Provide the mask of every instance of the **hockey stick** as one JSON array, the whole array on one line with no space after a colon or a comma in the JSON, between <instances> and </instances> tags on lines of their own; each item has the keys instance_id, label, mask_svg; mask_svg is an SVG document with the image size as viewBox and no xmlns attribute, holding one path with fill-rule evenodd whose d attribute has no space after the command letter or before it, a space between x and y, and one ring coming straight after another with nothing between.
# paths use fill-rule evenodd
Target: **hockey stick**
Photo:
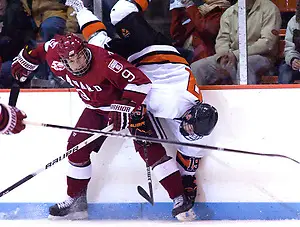
<instances>
[{"instance_id":1,"label":"hockey stick","mask_svg":"<svg viewBox=\"0 0 300 227\"><path fill-rule=\"evenodd\" d=\"M0 197L8 193L34 177L45 170L46 170L53 166L57 163L63 160L70 155L74 153L80 149L98 138L102 136L102 134L98 133L99 134L95 134L78 144L72 148L66 151L65 153L51 161L33 173L30 174L20 180L4 190L0 192ZM108 131L112 130L113 126L114 125L110 125L108 126L101 131L105 132L109 132Z\"/></svg>"},{"instance_id":2,"label":"hockey stick","mask_svg":"<svg viewBox=\"0 0 300 227\"><path fill-rule=\"evenodd\" d=\"M150 167L148 163L148 154L145 140L143 143L143 145L144 153L146 166L147 172L147 177L149 189L150 196L145 190L145 189L140 186L137 186L138 193L144 198L151 204L154 205L154 200L153 191L152 180L151 176Z\"/></svg>"},{"instance_id":3,"label":"hockey stick","mask_svg":"<svg viewBox=\"0 0 300 227\"><path fill-rule=\"evenodd\" d=\"M7 103L11 106L16 106L16 104L20 90L20 88L19 84L15 83L14 83L11 88L9 98L9 103Z\"/></svg>"},{"instance_id":4,"label":"hockey stick","mask_svg":"<svg viewBox=\"0 0 300 227\"><path fill-rule=\"evenodd\" d=\"M100 130L90 129L85 128L73 127L57 125L42 123L31 122L27 121L23 121L25 124L38 126L55 128L62 129L71 130L77 132L86 133L101 134L101 135L114 137L129 138L141 141L145 141L149 142L167 144L178 145L198 148L214 150L229 152L236 153L252 155L260 156L275 157L281 158L288 159L300 165L300 161L298 161L288 156L283 155L279 154L263 153L246 151L227 148L218 147L206 145L197 144L185 142L181 142L172 140L168 140L150 137L142 136L135 136L127 134L112 132L104 132Z\"/></svg>"}]
</instances>

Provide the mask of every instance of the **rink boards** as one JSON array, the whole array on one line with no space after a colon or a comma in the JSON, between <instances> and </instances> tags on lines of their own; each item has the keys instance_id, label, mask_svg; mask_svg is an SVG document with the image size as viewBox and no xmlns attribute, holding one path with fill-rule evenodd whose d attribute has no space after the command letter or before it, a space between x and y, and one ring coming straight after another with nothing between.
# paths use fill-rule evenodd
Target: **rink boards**
<instances>
[{"instance_id":1,"label":"rink boards","mask_svg":"<svg viewBox=\"0 0 300 227\"><path fill-rule=\"evenodd\" d=\"M207 150L207 156L202 160L197 176L198 186L198 196L195 210L200 220L257 220L300 219L300 200L299 165L287 159L255 156ZM203 95L205 101L215 106L219 113L219 122L213 132L204 143L212 146L230 148L256 152L281 154L300 160L299 146L300 142L300 104L300 87L294 86L276 86L272 88L266 86L248 87L214 87L218 89L205 88ZM136 188L138 184L148 190L146 171L144 163L134 151L131 140L108 138L99 152L92 155L93 167L93 174L88 193L90 219L136 219L171 220L172 203L153 175L155 204L152 208L137 192ZM70 131L33 126L29 126L21 134L9 136L0 136L1 163L0 168L0 192L27 175L37 170L64 153ZM0 198L0 219L38 219L47 217L49 205L64 200L66 195L65 162L61 162ZM30 121L74 126L84 107L76 92L66 89L61 90L22 90L19 96L17 106L26 112ZM0 102L8 103L9 91L2 91L0 95ZM168 146L168 154L175 155L175 149Z\"/></svg>"}]
</instances>

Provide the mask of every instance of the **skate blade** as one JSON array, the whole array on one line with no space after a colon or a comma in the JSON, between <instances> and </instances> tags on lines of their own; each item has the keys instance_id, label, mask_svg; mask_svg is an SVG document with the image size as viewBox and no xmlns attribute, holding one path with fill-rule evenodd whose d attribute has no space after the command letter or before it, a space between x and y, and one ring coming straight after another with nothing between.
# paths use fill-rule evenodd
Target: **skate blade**
<instances>
[{"instance_id":1,"label":"skate blade","mask_svg":"<svg viewBox=\"0 0 300 227\"><path fill-rule=\"evenodd\" d=\"M196 219L196 215L192 208L191 209L185 212L183 212L175 216L179 221L184 222L192 221Z\"/></svg>"},{"instance_id":2,"label":"skate blade","mask_svg":"<svg viewBox=\"0 0 300 227\"><path fill-rule=\"evenodd\" d=\"M88 218L88 213L87 211L83 211L81 212L77 212L73 213L63 216L54 216L49 214L48 219L51 220L87 220Z\"/></svg>"}]
</instances>

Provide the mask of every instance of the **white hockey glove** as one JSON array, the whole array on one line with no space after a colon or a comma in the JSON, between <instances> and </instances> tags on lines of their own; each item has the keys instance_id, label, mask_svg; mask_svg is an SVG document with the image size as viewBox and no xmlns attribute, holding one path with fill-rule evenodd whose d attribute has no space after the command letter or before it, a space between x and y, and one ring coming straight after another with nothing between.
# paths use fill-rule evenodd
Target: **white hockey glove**
<instances>
[{"instance_id":1,"label":"white hockey glove","mask_svg":"<svg viewBox=\"0 0 300 227\"><path fill-rule=\"evenodd\" d=\"M86 8L83 3L82 0L66 0L65 5L68 6L72 7L74 10L76 14L81 11L81 10L86 9Z\"/></svg>"},{"instance_id":2,"label":"white hockey glove","mask_svg":"<svg viewBox=\"0 0 300 227\"><path fill-rule=\"evenodd\" d=\"M187 8L194 5L194 2L191 0L180 0L181 2L185 7L186 8Z\"/></svg>"},{"instance_id":3,"label":"white hockey glove","mask_svg":"<svg viewBox=\"0 0 300 227\"><path fill-rule=\"evenodd\" d=\"M186 6L180 2L182 1L180 0L170 0L170 3L169 10L171 10L179 8L183 8Z\"/></svg>"}]
</instances>

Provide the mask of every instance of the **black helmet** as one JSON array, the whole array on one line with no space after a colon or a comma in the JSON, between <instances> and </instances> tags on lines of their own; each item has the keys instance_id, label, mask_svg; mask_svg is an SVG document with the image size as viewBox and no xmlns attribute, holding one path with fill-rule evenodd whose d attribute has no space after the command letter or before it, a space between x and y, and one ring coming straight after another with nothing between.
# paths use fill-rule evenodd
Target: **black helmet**
<instances>
[{"instance_id":1,"label":"black helmet","mask_svg":"<svg viewBox=\"0 0 300 227\"><path fill-rule=\"evenodd\" d=\"M180 125L180 131L183 136L189 140L196 140L201 138L210 134L214 128L218 120L218 113L216 109L212 106L206 103L204 103L198 102L197 104L193 106L190 110L187 111L181 119L182 121ZM189 134L184 128L184 124L188 124L192 125L194 130L194 134Z\"/></svg>"}]
</instances>

